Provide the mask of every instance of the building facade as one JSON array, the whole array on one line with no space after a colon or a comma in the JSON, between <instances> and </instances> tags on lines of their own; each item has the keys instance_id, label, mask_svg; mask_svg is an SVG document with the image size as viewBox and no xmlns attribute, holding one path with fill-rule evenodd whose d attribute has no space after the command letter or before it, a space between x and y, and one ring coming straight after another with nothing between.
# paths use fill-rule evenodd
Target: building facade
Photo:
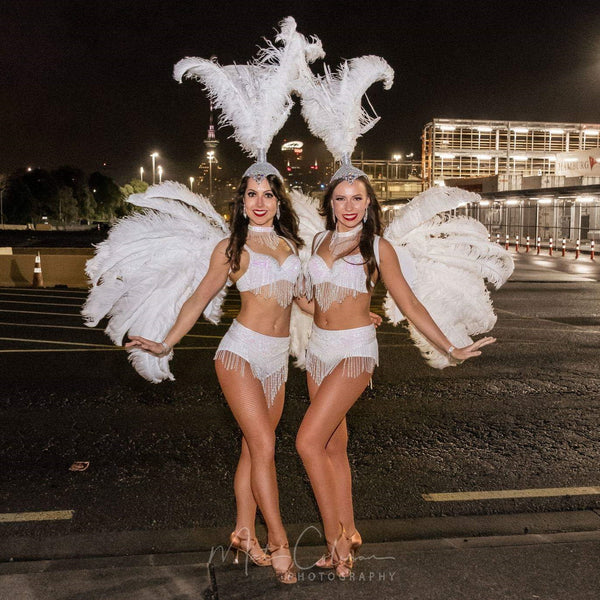
<instances>
[{"instance_id":1,"label":"building facade","mask_svg":"<svg viewBox=\"0 0 600 600\"><path fill-rule=\"evenodd\" d=\"M456 186L482 194L482 200L475 206L469 206L463 209L482 221L493 234L547 239L600 240L600 124L588 123L562 123L511 121L493 121L454 119L435 119L424 127L422 139L422 173L425 186L443 185Z\"/></svg>"}]
</instances>

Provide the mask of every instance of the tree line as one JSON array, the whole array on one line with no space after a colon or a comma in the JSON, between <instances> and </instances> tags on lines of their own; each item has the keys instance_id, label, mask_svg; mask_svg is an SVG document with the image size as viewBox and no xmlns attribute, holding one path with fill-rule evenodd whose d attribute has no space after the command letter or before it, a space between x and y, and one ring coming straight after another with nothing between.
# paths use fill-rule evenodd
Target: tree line
<instances>
[{"instance_id":1,"label":"tree line","mask_svg":"<svg viewBox=\"0 0 600 600\"><path fill-rule=\"evenodd\" d=\"M148 184L136 179L121 187L111 178L99 172L95 172L88 176L80 169L68 165L53 170L39 169L21 169L9 175L0 175L0 192L2 196L2 210L4 223L19 224L39 223L45 221L61 226L100 221L111 221L132 211L126 200L130 194L146 191Z\"/></svg>"}]
</instances>

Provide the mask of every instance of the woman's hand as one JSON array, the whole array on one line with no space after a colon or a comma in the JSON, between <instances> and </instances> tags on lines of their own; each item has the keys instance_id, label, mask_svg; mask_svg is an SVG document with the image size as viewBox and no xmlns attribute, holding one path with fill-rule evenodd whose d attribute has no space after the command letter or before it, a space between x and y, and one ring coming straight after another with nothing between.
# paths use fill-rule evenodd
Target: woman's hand
<instances>
[{"instance_id":1,"label":"woman's hand","mask_svg":"<svg viewBox=\"0 0 600 600\"><path fill-rule=\"evenodd\" d=\"M376 328L380 326L382 322L382 317L370 311L369 315L372 323Z\"/></svg>"},{"instance_id":2,"label":"woman's hand","mask_svg":"<svg viewBox=\"0 0 600 600\"><path fill-rule=\"evenodd\" d=\"M486 337L480 339L468 346L461 348L453 348L449 354L451 358L459 364L468 359L478 356L482 354L480 350L482 347L496 342L496 338L490 337Z\"/></svg>"},{"instance_id":3,"label":"woman's hand","mask_svg":"<svg viewBox=\"0 0 600 600\"><path fill-rule=\"evenodd\" d=\"M138 348L151 354L157 357L167 356L171 352L172 348L164 346L162 342L157 342L138 336L129 336L130 341L125 344L125 348Z\"/></svg>"}]
</instances>

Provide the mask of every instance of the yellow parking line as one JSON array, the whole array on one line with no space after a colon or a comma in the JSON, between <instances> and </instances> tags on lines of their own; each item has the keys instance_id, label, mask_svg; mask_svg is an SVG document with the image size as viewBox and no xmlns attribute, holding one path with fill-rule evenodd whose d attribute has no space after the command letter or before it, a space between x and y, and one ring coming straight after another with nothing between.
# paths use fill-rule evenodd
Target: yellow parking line
<instances>
[{"instance_id":1,"label":"yellow parking line","mask_svg":"<svg viewBox=\"0 0 600 600\"><path fill-rule=\"evenodd\" d=\"M431 502L463 501L501 499L548 497L575 496L580 495L596 495L600 494L600 486L594 486L590 487L580 487L548 488L505 490L469 492L440 493L422 494L422 498L426 501Z\"/></svg>"},{"instance_id":2,"label":"yellow parking line","mask_svg":"<svg viewBox=\"0 0 600 600\"><path fill-rule=\"evenodd\" d=\"M46 511L32 512L10 513L0 513L0 523L35 521L66 520L72 519L74 515L75 510L64 510L62 511Z\"/></svg>"}]
</instances>

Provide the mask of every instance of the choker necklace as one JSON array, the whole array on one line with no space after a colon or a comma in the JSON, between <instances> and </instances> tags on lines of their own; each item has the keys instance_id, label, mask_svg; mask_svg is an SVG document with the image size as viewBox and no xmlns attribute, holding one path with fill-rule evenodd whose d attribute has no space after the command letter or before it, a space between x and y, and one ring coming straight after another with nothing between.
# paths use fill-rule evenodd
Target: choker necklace
<instances>
[{"instance_id":1,"label":"choker necklace","mask_svg":"<svg viewBox=\"0 0 600 600\"><path fill-rule=\"evenodd\" d=\"M275 250L279 245L280 239L273 226L260 226L248 225L247 241L255 242L258 244L262 244L270 249Z\"/></svg>"},{"instance_id":2,"label":"choker necklace","mask_svg":"<svg viewBox=\"0 0 600 600\"><path fill-rule=\"evenodd\" d=\"M344 232L340 232L336 230L332 233L329 245L329 249L333 257L338 257L347 254L348 252L359 244L360 234L363 228L362 223L351 230Z\"/></svg>"}]
</instances>

